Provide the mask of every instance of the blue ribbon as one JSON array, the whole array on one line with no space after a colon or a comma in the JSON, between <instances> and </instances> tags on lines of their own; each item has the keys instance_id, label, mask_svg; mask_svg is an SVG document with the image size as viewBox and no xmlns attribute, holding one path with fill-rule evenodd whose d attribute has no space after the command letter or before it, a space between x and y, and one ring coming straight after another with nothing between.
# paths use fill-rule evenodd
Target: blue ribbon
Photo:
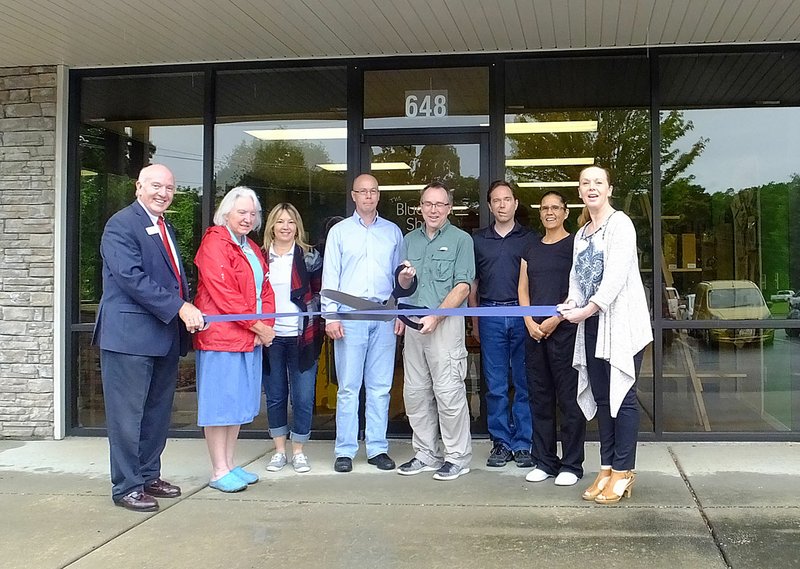
<instances>
[{"instance_id":1,"label":"blue ribbon","mask_svg":"<svg viewBox=\"0 0 800 569\"><path fill-rule=\"evenodd\" d=\"M538 317L550 317L558 314L554 305L540 305L536 306L503 306L448 308L424 309L387 309L343 311L339 312L323 311L239 314L217 315L203 315L206 323L219 322L226 322L246 320L256 320L286 317L309 316L321 316L325 318L348 318L340 315L351 315L400 316L398 315L421 317L430 315L443 316L509 317L521 317L525 316Z\"/></svg>"}]
</instances>

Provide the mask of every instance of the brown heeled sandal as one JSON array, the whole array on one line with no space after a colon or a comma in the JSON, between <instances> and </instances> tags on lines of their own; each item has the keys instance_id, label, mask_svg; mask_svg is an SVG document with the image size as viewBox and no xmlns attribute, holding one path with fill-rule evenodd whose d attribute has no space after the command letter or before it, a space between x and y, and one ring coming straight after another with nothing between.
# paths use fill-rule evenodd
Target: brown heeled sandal
<instances>
[{"instance_id":1,"label":"brown heeled sandal","mask_svg":"<svg viewBox=\"0 0 800 569\"><path fill-rule=\"evenodd\" d=\"M595 503L602 504L611 504L618 503L624 497L631 497L632 493L632 487L635 481L635 473L629 470L627 471L612 471L611 477L604 489L595 499Z\"/></svg>"},{"instance_id":2,"label":"brown heeled sandal","mask_svg":"<svg viewBox=\"0 0 800 569\"><path fill-rule=\"evenodd\" d=\"M611 468L607 469L601 469L591 486L586 489L582 495L582 499L588 501L594 501L597 496L601 493L611 476Z\"/></svg>"}]
</instances>

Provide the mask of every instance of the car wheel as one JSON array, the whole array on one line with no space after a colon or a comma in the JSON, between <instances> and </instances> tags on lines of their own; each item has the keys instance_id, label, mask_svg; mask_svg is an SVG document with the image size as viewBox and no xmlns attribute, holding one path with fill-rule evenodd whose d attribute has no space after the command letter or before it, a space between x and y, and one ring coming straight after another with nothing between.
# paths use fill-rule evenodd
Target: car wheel
<instances>
[{"instance_id":1,"label":"car wheel","mask_svg":"<svg viewBox=\"0 0 800 569\"><path fill-rule=\"evenodd\" d=\"M786 332L787 336L792 337L796 337L800 336L800 329L794 328L788 328L790 329L786 329Z\"/></svg>"}]
</instances>

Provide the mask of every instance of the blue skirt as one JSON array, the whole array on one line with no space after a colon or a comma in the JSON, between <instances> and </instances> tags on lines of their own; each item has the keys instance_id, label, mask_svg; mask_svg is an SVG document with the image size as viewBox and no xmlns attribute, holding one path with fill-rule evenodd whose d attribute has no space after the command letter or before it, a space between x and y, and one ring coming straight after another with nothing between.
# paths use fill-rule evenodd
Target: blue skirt
<instances>
[{"instance_id":1,"label":"blue skirt","mask_svg":"<svg viewBox=\"0 0 800 569\"><path fill-rule=\"evenodd\" d=\"M198 410L198 426L229 426L250 423L259 414L262 382L262 346L256 346L253 352L226 352L198 350L196 354Z\"/></svg>"}]
</instances>

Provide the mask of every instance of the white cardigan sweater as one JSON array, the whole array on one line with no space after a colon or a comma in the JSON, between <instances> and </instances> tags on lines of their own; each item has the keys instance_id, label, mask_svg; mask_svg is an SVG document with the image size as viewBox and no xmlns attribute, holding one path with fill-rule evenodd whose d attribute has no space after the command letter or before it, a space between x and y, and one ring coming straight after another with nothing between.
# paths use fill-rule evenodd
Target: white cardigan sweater
<instances>
[{"instance_id":1,"label":"white cardigan sweater","mask_svg":"<svg viewBox=\"0 0 800 569\"><path fill-rule=\"evenodd\" d=\"M612 417L616 417L625 395L636 381L633 357L653 340L649 311L644 289L639 271L635 229L631 220L624 212L618 211L608 218L605 230L593 237L604 239L603 277L596 292L590 299L583 299L575 272L575 257L580 236L576 236L573 254L573 267L570 273L569 299L574 300L579 307L593 301L599 308L598 336L595 357L608 361L611 367L610 382L610 411ZM578 325L572 366L579 371L577 401L588 421L596 414L597 407L592 393L587 370L584 321Z\"/></svg>"}]
</instances>

